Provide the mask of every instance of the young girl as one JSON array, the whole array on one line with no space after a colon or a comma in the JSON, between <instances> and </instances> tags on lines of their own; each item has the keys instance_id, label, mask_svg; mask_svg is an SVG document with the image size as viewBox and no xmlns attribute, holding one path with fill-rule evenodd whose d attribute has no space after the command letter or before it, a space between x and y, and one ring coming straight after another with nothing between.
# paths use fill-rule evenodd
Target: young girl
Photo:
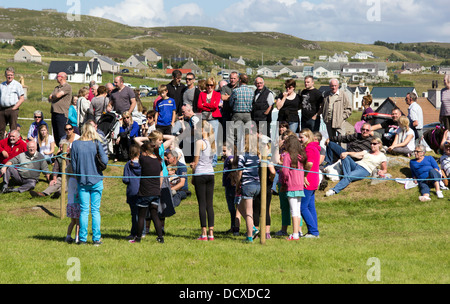
<instances>
[{"instance_id":1,"label":"young girl","mask_svg":"<svg viewBox=\"0 0 450 304\"><path fill-rule=\"evenodd\" d=\"M306 156L304 151L297 136L291 135L285 139L284 145L286 152L282 154L283 160L283 168L281 169L280 180L283 189L286 193L289 202L292 219L293 233L286 239L291 240L299 240L299 229L301 216L300 211L301 199L304 195L303 191L304 189L304 172L302 171L306 162Z\"/></svg>"},{"instance_id":2,"label":"young girl","mask_svg":"<svg viewBox=\"0 0 450 304\"><path fill-rule=\"evenodd\" d=\"M227 203L228 210L230 215L230 230L235 236L239 235L240 221L240 216L239 211L236 210L236 195L240 193L237 188L239 185L239 181L236 179L238 171L230 171L237 168L238 159L237 152L237 148L235 144L234 149L235 152L234 155L230 155L225 159L224 164L224 169L222 183L225 189L225 195Z\"/></svg>"},{"instance_id":3,"label":"young girl","mask_svg":"<svg viewBox=\"0 0 450 304\"><path fill-rule=\"evenodd\" d=\"M214 228L214 211L213 204L214 184L215 180L214 179L213 158L215 151L214 131L211 125L206 120L202 120L202 139L197 141L195 147L194 161L190 164L194 174L193 182L198 201L201 230L202 233L198 240L205 241L210 241L214 240L214 236L213 232Z\"/></svg>"},{"instance_id":4,"label":"young girl","mask_svg":"<svg viewBox=\"0 0 450 304\"><path fill-rule=\"evenodd\" d=\"M52 163L51 159L53 156L55 148L55 142L53 136L48 133L48 130L47 125L42 124L44 125L39 126L38 135L39 152L43 155L49 164Z\"/></svg>"},{"instance_id":5,"label":"young girl","mask_svg":"<svg viewBox=\"0 0 450 304\"><path fill-rule=\"evenodd\" d=\"M318 188L319 184L319 178L320 152L321 148L319 142L315 140L315 137L311 130L304 128L299 134L300 141L305 150L306 156L306 161L305 170L310 172L305 172L305 183L304 196L301 201L301 214L308 228L308 233L303 236L307 238L319 237L316 208L315 207L315 192Z\"/></svg>"},{"instance_id":6,"label":"young girl","mask_svg":"<svg viewBox=\"0 0 450 304\"><path fill-rule=\"evenodd\" d=\"M415 135L414 131L409 127L410 121L406 116L401 116L399 119L399 127L396 132L392 145L387 149L387 153L395 155L398 154L404 155L409 157L412 155L415 148Z\"/></svg>"},{"instance_id":7,"label":"young girl","mask_svg":"<svg viewBox=\"0 0 450 304\"><path fill-rule=\"evenodd\" d=\"M126 193L127 201L126 201L130 208L131 214L131 229L130 234L126 239L130 240L134 239L137 235L138 209L136 204L138 196L139 189L140 183L140 179L136 177L141 175L141 167L139 163L140 149L137 145L132 145L130 148L130 160L126 164L124 168L122 182L127 185Z\"/></svg>"},{"instance_id":8,"label":"young girl","mask_svg":"<svg viewBox=\"0 0 450 304\"><path fill-rule=\"evenodd\" d=\"M150 210L151 219L154 223L155 229L157 233L157 241L160 243L164 243L164 239L162 233L162 229L161 222L158 216L158 208L160 197L163 178L163 173L161 164L162 160L158 153L158 148L155 142L149 141L143 144L141 148L141 154L139 158L139 163L142 169L141 172L141 178L139 187L137 204L138 210L138 217L137 234L135 238L129 241L132 243L141 242L142 234L148 210ZM160 176L160 179L155 177Z\"/></svg>"},{"instance_id":9,"label":"young girl","mask_svg":"<svg viewBox=\"0 0 450 304\"><path fill-rule=\"evenodd\" d=\"M239 156L238 169L240 169L239 174L241 182L242 198L238 206L238 210L244 217L246 221L247 231L247 236L244 241L251 244L256 235L259 234L259 230L254 226L253 213L253 203L254 199L260 192L261 188L259 174L260 159L258 153L258 147L256 134L246 134L245 139L245 154Z\"/></svg>"}]
</instances>

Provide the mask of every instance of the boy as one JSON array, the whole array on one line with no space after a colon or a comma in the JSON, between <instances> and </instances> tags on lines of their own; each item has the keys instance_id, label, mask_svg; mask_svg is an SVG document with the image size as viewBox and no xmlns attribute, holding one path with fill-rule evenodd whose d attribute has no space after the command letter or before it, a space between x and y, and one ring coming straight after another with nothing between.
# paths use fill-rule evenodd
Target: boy
<instances>
[{"instance_id":1,"label":"boy","mask_svg":"<svg viewBox=\"0 0 450 304\"><path fill-rule=\"evenodd\" d=\"M155 117L156 123L156 129L165 135L171 135L171 129L175 122L176 116L176 107L175 100L168 97L168 90L166 85L160 85L158 88L158 93L161 98L158 102L155 108L156 113Z\"/></svg>"}]
</instances>

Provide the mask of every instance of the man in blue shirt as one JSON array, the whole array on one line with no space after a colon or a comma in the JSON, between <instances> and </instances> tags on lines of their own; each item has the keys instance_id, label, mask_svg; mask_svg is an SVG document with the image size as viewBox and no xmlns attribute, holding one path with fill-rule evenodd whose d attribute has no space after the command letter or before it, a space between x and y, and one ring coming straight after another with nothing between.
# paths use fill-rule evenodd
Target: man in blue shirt
<instances>
[{"instance_id":1,"label":"man in blue shirt","mask_svg":"<svg viewBox=\"0 0 450 304\"><path fill-rule=\"evenodd\" d=\"M6 81L0 84L0 140L4 138L7 124L11 125L10 126L10 130L15 130L17 127L17 122L19 111L19 107L24 101L24 91L22 85L18 81L14 80L15 72L13 67L8 67L5 72Z\"/></svg>"},{"instance_id":2,"label":"man in blue shirt","mask_svg":"<svg viewBox=\"0 0 450 304\"><path fill-rule=\"evenodd\" d=\"M160 131L165 135L172 135L171 129L175 122L176 116L176 104L174 99L168 97L168 90L166 85L160 85L158 88L158 93L161 98L157 103L155 110L157 112L155 117L156 123L156 130Z\"/></svg>"}]
</instances>

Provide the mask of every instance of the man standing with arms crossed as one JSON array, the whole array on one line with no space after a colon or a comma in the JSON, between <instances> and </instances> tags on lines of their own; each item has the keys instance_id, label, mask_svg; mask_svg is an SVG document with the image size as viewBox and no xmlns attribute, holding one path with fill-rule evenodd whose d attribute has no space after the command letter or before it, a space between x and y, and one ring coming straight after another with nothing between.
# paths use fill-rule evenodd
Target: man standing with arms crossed
<instances>
[{"instance_id":1,"label":"man standing with arms crossed","mask_svg":"<svg viewBox=\"0 0 450 304\"><path fill-rule=\"evenodd\" d=\"M60 139L65 135L65 125L67 121L69 107L70 107L72 99L72 87L67 82L67 74L63 72L59 72L57 76L57 80L58 84L48 99L51 104L51 111L52 129L56 146L59 146Z\"/></svg>"},{"instance_id":2,"label":"man standing with arms crossed","mask_svg":"<svg viewBox=\"0 0 450 304\"><path fill-rule=\"evenodd\" d=\"M17 122L19 111L19 107L24 101L24 91L22 86L19 82L14 79L15 75L14 67L8 67L5 72L6 81L0 84L0 140L5 139L6 126L9 124L11 131L16 130L17 126Z\"/></svg>"},{"instance_id":3,"label":"man standing with arms crossed","mask_svg":"<svg viewBox=\"0 0 450 304\"><path fill-rule=\"evenodd\" d=\"M320 130L320 116L319 111L324 101L322 94L319 90L314 87L314 80L312 76L306 76L304 80L305 88L299 94L301 98L301 129L307 128L314 132Z\"/></svg>"}]
</instances>

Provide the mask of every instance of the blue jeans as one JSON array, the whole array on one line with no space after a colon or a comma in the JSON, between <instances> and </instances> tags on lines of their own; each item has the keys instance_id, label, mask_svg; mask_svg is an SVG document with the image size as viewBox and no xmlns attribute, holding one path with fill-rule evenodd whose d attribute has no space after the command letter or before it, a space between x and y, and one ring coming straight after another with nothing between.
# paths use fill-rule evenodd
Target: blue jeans
<instances>
[{"instance_id":1,"label":"blue jeans","mask_svg":"<svg viewBox=\"0 0 450 304\"><path fill-rule=\"evenodd\" d=\"M308 229L308 233L309 233L313 235L319 235L318 226L317 215L315 205L315 190L306 190L305 188L304 193L305 197L302 197L301 202L301 214L306 224Z\"/></svg>"},{"instance_id":2,"label":"blue jeans","mask_svg":"<svg viewBox=\"0 0 450 304\"><path fill-rule=\"evenodd\" d=\"M340 157L340 155L344 152L348 152L338 144L334 142L330 141L327 146L326 149L326 153L325 162L327 162L327 164L326 166L330 165L338 161Z\"/></svg>"},{"instance_id":3,"label":"blue jeans","mask_svg":"<svg viewBox=\"0 0 450 304\"><path fill-rule=\"evenodd\" d=\"M318 118L316 120L312 119L312 118L306 121L305 122L302 118L301 123L301 129L309 128L312 132L319 131L320 131L320 117L316 117Z\"/></svg>"},{"instance_id":4,"label":"blue jeans","mask_svg":"<svg viewBox=\"0 0 450 304\"><path fill-rule=\"evenodd\" d=\"M242 192L242 198L245 199L253 199L260 193L261 187L259 183L257 182L251 182L249 183L244 184L241 186Z\"/></svg>"},{"instance_id":5,"label":"blue jeans","mask_svg":"<svg viewBox=\"0 0 450 304\"><path fill-rule=\"evenodd\" d=\"M348 155L345 159L341 160L342 164L343 174L344 176L332 190L338 193L347 187L351 182L363 179L365 177L369 176L371 173L358 164Z\"/></svg>"},{"instance_id":6,"label":"blue jeans","mask_svg":"<svg viewBox=\"0 0 450 304\"><path fill-rule=\"evenodd\" d=\"M92 221L92 225L93 241L100 241L101 236L100 227L101 222L100 211L100 206L103 187L103 180L93 185L85 186L78 184L78 192L80 200L80 220L79 218L80 225L79 240L86 243L87 239L89 219L89 211L91 208Z\"/></svg>"},{"instance_id":7,"label":"blue jeans","mask_svg":"<svg viewBox=\"0 0 450 304\"><path fill-rule=\"evenodd\" d=\"M429 172L427 179L428 178L433 179L429 181L423 180L419 180L418 183L419 188L421 195L428 194L430 194L430 186L434 186L434 184L436 181L440 181L442 177L441 176L439 172L434 169L430 169Z\"/></svg>"},{"instance_id":8,"label":"blue jeans","mask_svg":"<svg viewBox=\"0 0 450 304\"><path fill-rule=\"evenodd\" d=\"M292 132L297 133L298 127L299 127L299 123L297 122L289 122L289 128Z\"/></svg>"}]
</instances>

